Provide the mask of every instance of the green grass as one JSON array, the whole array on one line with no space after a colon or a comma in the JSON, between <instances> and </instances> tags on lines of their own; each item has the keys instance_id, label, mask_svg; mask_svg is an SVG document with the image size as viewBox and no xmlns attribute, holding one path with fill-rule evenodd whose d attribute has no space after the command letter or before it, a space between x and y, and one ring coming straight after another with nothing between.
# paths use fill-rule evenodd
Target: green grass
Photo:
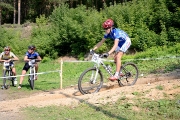
<instances>
[{"instance_id":1,"label":"green grass","mask_svg":"<svg viewBox=\"0 0 180 120\"><path fill-rule=\"evenodd\" d=\"M139 74L142 74L147 75L151 73L156 74L162 73L166 73L175 69L180 68L180 63L179 59L162 59L164 60L160 60L140 61L132 61L130 62L134 62L137 66L139 70ZM93 63L91 62L63 62L62 77L62 87L65 88L73 85L77 85L79 76L80 76L83 71L88 68L93 66ZM52 73L42 74L38 75L38 79L39 80L35 81L35 87L34 91L44 91L48 90L59 89L60 87L60 73L58 72L50 72ZM50 60L46 62L41 62L39 65L39 70L40 74L42 72L55 71L60 70L60 65L61 65L59 61ZM22 69L24 65L24 62L20 61L19 61L15 63L16 67L17 75L21 75ZM23 82L22 90L26 91L30 91L32 89L30 89L27 76L26 76ZM101 69L104 77L104 82L108 81L109 74L103 69L103 68ZM115 64L112 62L105 62L106 64L110 64L113 69L115 69ZM0 69L2 69L2 65L0 65L1 66ZM17 88L11 88L14 90ZM125 63L125 61L121 61L124 63ZM18 76L18 80L19 82L19 78ZM2 84L1 82L0 85Z\"/></svg>"},{"instance_id":2,"label":"green grass","mask_svg":"<svg viewBox=\"0 0 180 120\"><path fill-rule=\"evenodd\" d=\"M163 99L155 101L148 99L143 99L139 98L143 95L135 91L132 94L136 96L136 99L132 99L133 103L128 103L128 98L122 96L115 104L109 103L105 105L101 106L95 106L89 103L84 102L80 103L77 107L57 106L49 106L41 108L33 107L29 107L24 109L24 113L29 117L26 117L30 119L49 120L49 119L56 120L85 120L83 119L90 120L97 120L101 119L106 120L125 120L144 119L153 120L155 119L160 120L165 119L178 120L180 117L180 101L179 103L180 98L179 94L172 100L167 99ZM177 59L170 60L166 59L164 60L139 61L134 61L137 65L139 69L140 73L147 74L152 73L156 74L169 72L179 67L179 60ZM78 63L64 62L63 67L63 87L67 87L73 84L77 84L78 78L84 69L92 66L93 64L89 62L85 63ZM46 89L59 89L59 83L57 80L57 87L55 84L51 84L52 86ZM42 85L40 80L39 82L35 83L40 85L44 90L46 85ZM53 63L55 64L53 69L58 68L60 64L58 63ZM157 86L156 89L162 90L164 88L161 86ZM46 79L50 78L51 74L47 74ZM59 76L57 74L55 79L59 80ZM114 69L113 63L106 63L110 64ZM46 65L41 64L41 67L45 67ZM108 76L107 74L103 76ZM51 79L51 83L53 80ZM48 64L50 63L45 63ZM53 73L56 74L58 73Z\"/></svg>"},{"instance_id":3,"label":"green grass","mask_svg":"<svg viewBox=\"0 0 180 120\"><path fill-rule=\"evenodd\" d=\"M160 85L159 85L155 87L157 88L155 89L162 90L163 90L164 87Z\"/></svg>"},{"instance_id":4,"label":"green grass","mask_svg":"<svg viewBox=\"0 0 180 120\"><path fill-rule=\"evenodd\" d=\"M180 96L175 96L174 100L165 99L154 101L147 99L140 99L140 97L144 95L135 91L132 94L136 96L136 99L132 99L134 103L127 103L128 99L124 96L118 100L115 104L109 103L103 106L99 106L97 107L91 104L87 103L83 101L77 107L57 106L49 106L40 108L34 107L30 107L23 109L24 113L27 117L25 118L28 120L32 119L47 120L51 119L52 120L75 120L73 119L82 120L86 119L89 120L97 120L101 119L106 120L120 120L126 119L130 120L139 119L146 119L150 120L159 119L159 120L164 119L173 119L175 120L180 118ZM43 74L38 76L38 80L35 83L35 89L31 90L26 76L24 79L22 89L18 91L17 87L12 87L8 89L8 93L13 95L15 93L19 95L23 94L30 95L37 92L54 90L56 89L60 89L60 76L58 72ZM180 63L179 59L163 59L159 60L146 60L148 61L140 60L129 61L134 62L137 66L139 70L139 74L147 75L151 73L156 74L162 73L166 73L180 68ZM86 69L93 66L93 63L89 62L63 62L62 83L63 81L62 87L65 88L78 83L78 79L82 72ZM41 62L39 65L39 72L46 72L51 71L60 70L60 63L56 61L52 60L48 60L45 62ZM20 75L24 64L25 63L21 61L15 62L17 74ZM105 73L103 69L101 69L103 73L104 77L104 82L106 82L108 77L108 73ZM105 63L110 64L114 70L115 66L112 62L107 62ZM156 89L163 90L163 86L158 85L160 86L156 86ZM175 88L179 88L179 84L173 87ZM15 94L13 98L16 98ZM124 63L126 62L122 61ZM1 67L2 70L2 64Z\"/></svg>"},{"instance_id":5,"label":"green grass","mask_svg":"<svg viewBox=\"0 0 180 120\"><path fill-rule=\"evenodd\" d=\"M76 107L70 106L72 107L62 106L49 106L41 108L33 107L29 107L22 110L26 113L27 119L28 120L32 119L41 120L50 120L48 119L55 120L85 120L83 119L90 120L100 120L98 119L107 120L147 120L145 119L152 120L160 120L164 119L173 120L178 120L180 117L180 95L176 95L174 100L162 99L155 101L153 101L149 99L137 99L139 98L131 99L135 102L131 103L128 103L129 99L127 98L122 97L122 100L120 97L119 100L115 103L108 103L105 105L95 106L89 103L83 101Z\"/></svg>"}]
</instances>

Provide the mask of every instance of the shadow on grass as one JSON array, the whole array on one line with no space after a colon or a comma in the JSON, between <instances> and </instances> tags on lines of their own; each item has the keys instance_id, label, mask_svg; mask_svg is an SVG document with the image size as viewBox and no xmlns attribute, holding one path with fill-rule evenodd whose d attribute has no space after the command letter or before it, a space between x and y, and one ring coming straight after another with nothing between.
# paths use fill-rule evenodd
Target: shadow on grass
<instances>
[{"instance_id":1,"label":"shadow on grass","mask_svg":"<svg viewBox=\"0 0 180 120\"><path fill-rule=\"evenodd\" d=\"M78 100L79 102L87 104L88 106L94 109L99 112L101 112L105 115L112 118L115 118L119 120L128 120L120 116L118 116L108 111L103 109L103 107L99 107L87 102L88 101L86 101L82 99L80 99L76 97L71 96L67 94L60 92L60 94L64 95L64 96Z\"/></svg>"}]
</instances>

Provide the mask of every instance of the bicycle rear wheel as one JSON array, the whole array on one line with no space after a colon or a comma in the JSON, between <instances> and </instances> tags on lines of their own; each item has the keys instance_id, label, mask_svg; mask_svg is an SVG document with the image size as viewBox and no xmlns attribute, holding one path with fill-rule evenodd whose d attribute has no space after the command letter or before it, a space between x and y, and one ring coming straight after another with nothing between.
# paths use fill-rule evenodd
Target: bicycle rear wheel
<instances>
[{"instance_id":1,"label":"bicycle rear wheel","mask_svg":"<svg viewBox=\"0 0 180 120\"><path fill-rule=\"evenodd\" d=\"M135 84L138 78L138 70L137 66L133 63L128 63L124 64L121 68L120 73L120 79L118 81L119 85L122 86L130 86Z\"/></svg>"},{"instance_id":2,"label":"bicycle rear wheel","mask_svg":"<svg viewBox=\"0 0 180 120\"><path fill-rule=\"evenodd\" d=\"M34 75L30 75L34 73L34 70L32 68L30 71L29 79L29 83L32 90L34 89Z\"/></svg>"},{"instance_id":3,"label":"bicycle rear wheel","mask_svg":"<svg viewBox=\"0 0 180 120\"><path fill-rule=\"evenodd\" d=\"M97 92L100 90L103 84L103 77L101 72L98 68L98 71L97 68L93 67L94 68L90 68L84 71L79 78L78 83L78 88L82 95L83 94L89 94Z\"/></svg>"}]
</instances>

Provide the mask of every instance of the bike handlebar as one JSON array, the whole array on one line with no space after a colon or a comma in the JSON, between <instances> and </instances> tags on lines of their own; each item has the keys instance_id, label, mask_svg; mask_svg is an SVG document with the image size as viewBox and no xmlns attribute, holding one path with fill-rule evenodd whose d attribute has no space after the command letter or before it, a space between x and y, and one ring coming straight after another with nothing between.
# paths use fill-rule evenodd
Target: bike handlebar
<instances>
[{"instance_id":1,"label":"bike handlebar","mask_svg":"<svg viewBox=\"0 0 180 120\"><path fill-rule=\"evenodd\" d=\"M95 53L93 50L93 53L89 53L92 55L96 54L99 55L100 58L108 58L106 57L102 54Z\"/></svg>"},{"instance_id":2,"label":"bike handlebar","mask_svg":"<svg viewBox=\"0 0 180 120\"><path fill-rule=\"evenodd\" d=\"M28 62L30 66L36 63L36 62L40 62L41 60L36 59L32 59Z\"/></svg>"},{"instance_id":3,"label":"bike handlebar","mask_svg":"<svg viewBox=\"0 0 180 120\"><path fill-rule=\"evenodd\" d=\"M10 61L9 62L19 61L17 60L12 60ZM9 60L3 60L5 61L0 61L1 62L6 62Z\"/></svg>"},{"instance_id":4,"label":"bike handlebar","mask_svg":"<svg viewBox=\"0 0 180 120\"><path fill-rule=\"evenodd\" d=\"M36 62L40 62L41 60L36 59L32 59L29 61Z\"/></svg>"}]
</instances>

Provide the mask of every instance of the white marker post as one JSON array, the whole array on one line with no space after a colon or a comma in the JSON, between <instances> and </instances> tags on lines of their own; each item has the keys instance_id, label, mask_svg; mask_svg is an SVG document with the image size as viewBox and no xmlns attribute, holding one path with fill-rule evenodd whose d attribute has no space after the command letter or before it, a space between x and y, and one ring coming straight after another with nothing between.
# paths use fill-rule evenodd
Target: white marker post
<instances>
[{"instance_id":1,"label":"white marker post","mask_svg":"<svg viewBox=\"0 0 180 120\"><path fill-rule=\"evenodd\" d=\"M62 89L62 70L63 66L62 68L63 62L62 58L61 57L60 68L60 89Z\"/></svg>"}]
</instances>

